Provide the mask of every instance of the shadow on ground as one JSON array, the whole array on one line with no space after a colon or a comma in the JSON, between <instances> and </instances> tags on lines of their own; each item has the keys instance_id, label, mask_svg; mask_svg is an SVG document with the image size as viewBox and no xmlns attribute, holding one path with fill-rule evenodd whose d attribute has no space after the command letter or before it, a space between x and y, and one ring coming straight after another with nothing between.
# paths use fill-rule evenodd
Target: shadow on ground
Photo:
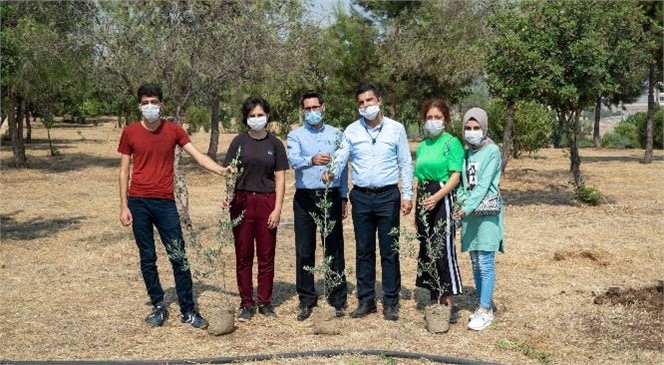
<instances>
[{"instance_id":1,"label":"shadow on ground","mask_svg":"<svg viewBox=\"0 0 664 365\"><path fill-rule=\"evenodd\" d=\"M296 295L295 284L282 281L275 281L273 287L272 304L274 307L278 307ZM223 294L231 297L238 298L237 303L235 303L239 308L239 293L235 290L224 290L218 286L206 284L196 281L194 284L193 294L196 301L197 301L201 294L209 291L220 294ZM176 288L172 286L164 290L164 302L167 306L173 303L178 303ZM254 298L256 298L256 288L254 288Z\"/></svg>"},{"instance_id":2,"label":"shadow on ground","mask_svg":"<svg viewBox=\"0 0 664 365\"><path fill-rule=\"evenodd\" d=\"M0 215L0 225L1 229L0 236L3 240L32 240L45 237L50 236L60 231L79 229L82 221L87 217L79 216L60 218L49 218L39 217L30 219L26 221L19 221L13 217L21 211L18 211L7 214Z\"/></svg>"},{"instance_id":3,"label":"shadow on ground","mask_svg":"<svg viewBox=\"0 0 664 365\"><path fill-rule=\"evenodd\" d=\"M643 159L643 155L639 156L585 156L581 157L581 164L586 163L611 162L624 162L641 163ZM664 161L664 156L653 156L653 161Z\"/></svg>"},{"instance_id":4,"label":"shadow on ground","mask_svg":"<svg viewBox=\"0 0 664 365\"><path fill-rule=\"evenodd\" d=\"M543 189L513 190L507 189L501 189L501 193L505 206L519 206L542 205L569 206L575 206L576 204L574 197L573 192L559 189L553 189L549 190Z\"/></svg>"},{"instance_id":5,"label":"shadow on ground","mask_svg":"<svg viewBox=\"0 0 664 365\"><path fill-rule=\"evenodd\" d=\"M77 153L69 154L65 153L60 156L51 157L49 156L37 157L33 156L28 158L28 168L42 170L47 172L56 173L75 171L80 171L92 167L119 168L119 157L108 157L96 156L83 153ZM13 158L5 158L0 163L3 168L8 169L12 168L13 164Z\"/></svg>"}]
</instances>

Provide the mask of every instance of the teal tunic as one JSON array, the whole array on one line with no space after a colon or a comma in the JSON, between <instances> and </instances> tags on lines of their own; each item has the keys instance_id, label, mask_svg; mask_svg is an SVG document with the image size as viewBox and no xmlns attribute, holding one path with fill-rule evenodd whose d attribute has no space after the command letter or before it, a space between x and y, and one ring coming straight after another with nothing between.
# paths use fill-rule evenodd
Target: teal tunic
<instances>
[{"instance_id":1,"label":"teal tunic","mask_svg":"<svg viewBox=\"0 0 664 365\"><path fill-rule=\"evenodd\" d=\"M473 251L499 251L504 252L503 241L504 233L503 229L504 223L504 206L498 215L490 216L473 216L472 214L487 193L499 193L499 187L501 171L501 154L497 144L491 143L476 151L467 149L468 157L462 170L462 180L463 188L459 189L457 198L465 215L463 220L461 237L462 245L462 252ZM474 189L468 190L469 184L474 184Z\"/></svg>"}]
</instances>

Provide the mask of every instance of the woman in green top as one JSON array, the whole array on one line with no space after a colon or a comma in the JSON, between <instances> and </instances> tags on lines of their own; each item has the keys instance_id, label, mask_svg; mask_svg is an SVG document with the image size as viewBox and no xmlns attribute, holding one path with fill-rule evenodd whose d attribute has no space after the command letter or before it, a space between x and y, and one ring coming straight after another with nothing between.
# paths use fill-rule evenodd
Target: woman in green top
<instances>
[{"instance_id":1,"label":"woman in green top","mask_svg":"<svg viewBox=\"0 0 664 365\"><path fill-rule=\"evenodd\" d=\"M492 301L495 279L495 251L503 251L503 222L504 210L501 203L499 214L491 215L481 215L473 214L487 194L500 195L499 187L501 171L501 154L497 145L487 136L488 124L487 115L485 111L479 108L472 108L465 113L463 120L464 138L468 146L462 172L463 189L459 189L458 199L461 203L461 208L457 213L457 218L462 220L462 252L470 252L474 279L479 301L478 309L470 317L468 328L479 331L489 326L493 319Z\"/></svg>"},{"instance_id":2,"label":"woman in green top","mask_svg":"<svg viewBox=\"0 0 664 365\"><path fill-rule=\"evenodd\" d=\"M419 114L424 121L428 136L418 146L416 157L414 190L418 197L415 216L420 244L418 274L416 285L430 290L431 299L452 307L451 323L455 323L458 318L457 312L453 306L453 295L462 294L462 284L458 267L454 240L455 236L455 227L452 217L454 209L453 192L460 180L460 174L463 163L463 146L457 138L444 131L445 126L450 120L449 109L444 100L434 99L425 103Z\"/></svg>"}]
</instances>

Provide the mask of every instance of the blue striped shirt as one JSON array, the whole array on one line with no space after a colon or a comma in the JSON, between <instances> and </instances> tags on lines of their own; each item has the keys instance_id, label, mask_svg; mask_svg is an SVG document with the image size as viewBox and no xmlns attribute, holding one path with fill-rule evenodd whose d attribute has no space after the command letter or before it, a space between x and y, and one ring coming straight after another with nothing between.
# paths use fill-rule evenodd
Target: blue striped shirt
<instances>
[{"instance_id":1,"label":"blue striped shirt","mask_svg":"<svg viewBox=\"0 0 664 365\"><path fill-rule=\"evenodd\" d=\"M398 183L401 177L401 186L402 200L412 200L412 180L413 176L412 161L406 132L402 124L391 119L383 116L381 123L375 128L370 128L362 118L349 125L344 131L342 143L335 156L336 172L338 172L342 166L346 166L348 160L351 160L352 181L353 185L368 188L377 188Z\"/></svg>"},{"instance_id":2,"label":"blue striped shirt","mask_svg":"<svg viewBox=\"0 0 664 365\"><path fill-rule=\"evenodd\" d=\"M329 166L312 165L312 158L318 154L328 154L332 156L341 142L342 134L340 130L331 126L325 124L318 130L305 123L305 125L289 133L287 137L287 154L290 165L295 171L295 183L296 189L324 189L325 185L322 180L322 176ZM339 177L332 181L330 188L340 188L340 194L342 198L346 198L348 189L347 168L344 168L340 174L334 174Z\"/></svg>"}]
</instances>

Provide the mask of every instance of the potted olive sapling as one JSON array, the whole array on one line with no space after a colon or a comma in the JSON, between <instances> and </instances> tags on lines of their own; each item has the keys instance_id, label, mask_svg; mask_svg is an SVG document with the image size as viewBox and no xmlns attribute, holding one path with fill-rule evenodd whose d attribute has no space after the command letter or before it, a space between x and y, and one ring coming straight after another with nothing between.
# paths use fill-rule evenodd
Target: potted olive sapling
<instances>
[{"instance_id":1,"label":"potted olive sapling","mask_svg":"<svg viewBox=\"0 0 664 365\"><path fill-rule=\"evenodd\" d=\"M335 272L331 266L334 256L325 256L327 240L335 225L341 223L331 219L331 212L332 202L329 196L331 181L325 183L324 193L315 206L319 209L318 213L310 212L311 216L317 226L321 236L321 246L324 257L314 266L305 266L304 269L314 275L322 276L324 304L315 308L312 318L314 329L314 334L340 334L340 324L337 318L335 308L328 304L328 300L331 293L337 286L341 285L344 279L348 274L348 270L344 269L343 272ZM327 172L330 173L335 169L336 164L333 160L327 167Z\"/></svg>"},{"instance_id":2,"label":"potted olive sapling","mask_svg":"<svg viewBox=\"0 0 664 365\"><path fill-rule=\"evenodd\" d=\"M237 176L242 173L239 164L240 148L236 156L230 163L232 173L228 173L225 169L222 175L225 181L225 202L222 206L221 217L218 222L217 231L209 244L200 243L198 232L192 231L189 237L189 246L193 248L194 255L197 265L196 275L206 278L216 278L221 280L213 284L221 290L219 297L221 306L212 308L209 312L210 325L208 329L209 333L216 336L231 333L235 328L235 309L227 295L227 278L228 254L225 249L233 245L234 239L232 232L233 228L239 224L244 216L244 212L234 219L230 218L229 205L233 198ZM187 260L183 251L175 249L169 255L172 260Z\"/></svg>"},{"instance_id":3,"label":"potted olive sapling","mask_svg":"<svg viewBox=\"0 0 664 365\"><path fill-rule=\"evenodd\" d=\"M425 249L425 257L418 257L417 264L417 277L424 278L423 282L433 292L438 293L438 298L432 303L425 307L425 320L429 333L446 333L449 329L449 322L451 311L449 306L439 304L440 299L445 291L446 285L442 283L436 262L444 257L448 232L446 228L446 223L443 219L432 223L428 218L428 211L423 207L423 203L431 194L423 193L418 196L417 203L419 208L416 219L421 227L420 232L414 233L408 230L401 230L395 226L389 234L397 238L395 249L405 257L414 257L415 245L422 241Z\"/></svg>"}]
</instances>

